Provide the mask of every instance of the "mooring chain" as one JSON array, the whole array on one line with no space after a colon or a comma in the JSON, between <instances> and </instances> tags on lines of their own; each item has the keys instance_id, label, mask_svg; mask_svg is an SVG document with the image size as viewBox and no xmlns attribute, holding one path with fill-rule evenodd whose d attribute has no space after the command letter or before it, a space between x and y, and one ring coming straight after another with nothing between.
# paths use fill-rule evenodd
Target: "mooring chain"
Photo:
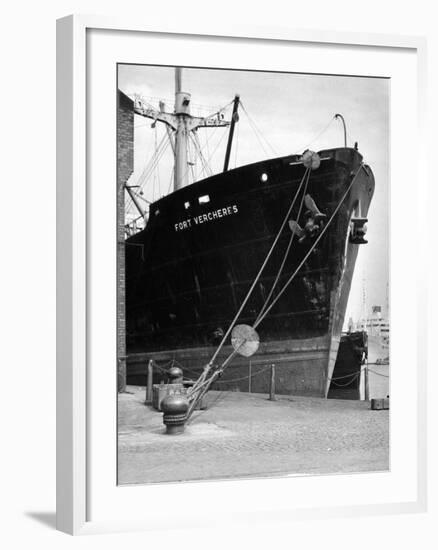
<instances>
[{"instance_id":1,"label":"mooring chain","mask_svg":"<svg viewBox=\"0 0 438 550\"><path fill-rule=\"evenodd\" d=\"M352 376L351 374L351 379L346 382L347 383L340 384L334 381L336 379L330 379L334 386L339 387L347 387L358 379L360 375L360 371L356 373L355 372Z\"/></svg>"}]
</instances>

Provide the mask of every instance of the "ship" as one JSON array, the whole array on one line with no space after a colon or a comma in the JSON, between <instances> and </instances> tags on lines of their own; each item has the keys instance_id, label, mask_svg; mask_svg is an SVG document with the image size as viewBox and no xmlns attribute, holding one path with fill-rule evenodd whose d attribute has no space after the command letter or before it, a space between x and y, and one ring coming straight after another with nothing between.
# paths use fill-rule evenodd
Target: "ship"
<instances>
[{"instance_id":1,"label":"ship","mask_svg":"<svg viewBox=\"0 0 438 550\"><path fill-rule=\"evenodd\" d=\"M381 305L372 305L371 314L366 317L359 320L357 324L358 330L366 331L368 338L368 343L369 349L368 360L370 364L383 365L389 365L390 333L390 326L388 316L383 314L383 309Z\"/></svg>"},{"instance_id":2,"label":"ship","mask_svg":"<svg viewBox=\"0 0 438 550\"><path fill-rule=\"evenodd\" d=\"M231 120L227 121L220 112L209 118L194 117L190 112L191 95L181 90L181 70L176 69L175 107L173 113L153 109L135 98L133 104L135 114L166 124L175 159L173 191L151 204L144 227L136 231L128 230L125 245L126 344L128 377L152 359L159 366L173 360L195 379L212 359L220 363L233 352L229 329L238 324L257 328L258 348L252 357L236 354L230 367L235 377L246 374L248 367L261 375L253 378L252 391L266 392L269 374L265 366L276 364L278 393L327 397L337 356L348 298L358 251L365 242L367 216L375 185L372 170L364 161L357 145L330 148L271 158L229 169L228 165L234 128L238 121L239 96L235 96ZM223 171L189 184L187 180L187 141L192 131L219 125L229 127L229 136ZM135 190L126 184L127 195L136 204Z\"/></svg>"}]
</instances>

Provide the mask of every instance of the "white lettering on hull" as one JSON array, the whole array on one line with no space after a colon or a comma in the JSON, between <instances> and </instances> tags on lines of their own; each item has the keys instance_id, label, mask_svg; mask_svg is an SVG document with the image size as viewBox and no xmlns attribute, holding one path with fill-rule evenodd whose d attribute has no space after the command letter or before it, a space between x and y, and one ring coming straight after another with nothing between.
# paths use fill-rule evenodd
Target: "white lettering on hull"
<instances>
[{"instance_id":1,"label":"white lettering on hull","mask_svg":"<svg viewBox=\"0 0 438 550\"><path fill-rule=\"evenodd\" d=\"M213 221L218 219L237 214L238 212L238 208L236 204L225 207L196 216L182 221L174 224L174 228L176 232L183 231L192 227L195 225L199 225Z\"/></svg>"}]
</instances>

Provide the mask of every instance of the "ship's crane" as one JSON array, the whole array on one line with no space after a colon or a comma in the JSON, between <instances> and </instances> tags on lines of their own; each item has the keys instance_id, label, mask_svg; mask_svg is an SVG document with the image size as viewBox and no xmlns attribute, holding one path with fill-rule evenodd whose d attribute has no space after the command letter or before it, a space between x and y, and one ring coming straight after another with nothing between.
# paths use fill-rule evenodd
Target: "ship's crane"
<instances>
[{"instance_id":1,"label":"ship's crane","mask_svg":"<svg viewBox=\"0 0 438 550\"><path fill-rule=\"evenodd\" d=\"M231 122L226 120L222 109L213 114L205 117L199 117L191 115L190 110L191 94L181 91L181 68L177 68L175 74L175 105L173 113L164 112L164 104L162 103L159 110L154 108L148 104L140 97L134 98L134 112L139 115L153 120L155 125L158 121L166 125L175 158L174 183L174 190L177 190L188 185L189 181L188 177L189 173L188 164L188 145L190 133L195 132L200 128L213 128L230 126Z\"/></svg>"}]
</instances>

